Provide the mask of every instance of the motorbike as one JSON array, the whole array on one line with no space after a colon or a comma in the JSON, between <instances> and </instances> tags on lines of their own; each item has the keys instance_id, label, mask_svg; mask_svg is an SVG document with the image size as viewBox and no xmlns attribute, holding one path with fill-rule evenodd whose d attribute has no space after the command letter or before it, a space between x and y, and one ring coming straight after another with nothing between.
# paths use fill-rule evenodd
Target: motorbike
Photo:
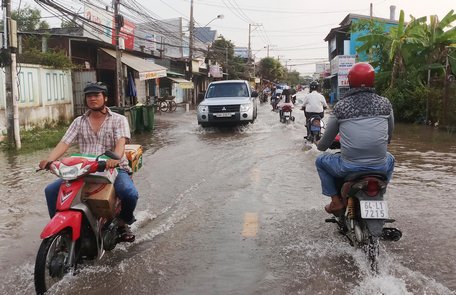
<instances>
[{"instance_id":1,"label":"motorbike","mask_svg":"<svg viewBox=\"0 0 456 295\"><path fill-rule=\"evenodd\" d=\"M261 91L260 93L259 91L259 99L260 103L264 103L268 102L268 93L266 92Z\"/></svg>"},{"instance_id":2,"label":"motorbike","mask_svg":"<svg viewBox=\"0 0 456 295\"><path fill-rule=\"evenodd\" d=\"M293 104L289 102L290 103L282 103L278 105L280 122L284 123L288 123L291 121L295 121L295 117L293 116L292 115L292 110L294 106Z\"/></svg>"},{"instance_id":3,"label":"motorbike","mask_svg":"<svg viewBox=\"0 0 456 295\"><path fill-rule=\"evenodd\" d=\"M322 118L318 115L313 115L307 120L306 124L307 130L307 134L305 137L310 143L314 143L316 141L320 140L322 136L322 129L324 128L324 124Z\"/></svg>"},{"instance_id":4,"label":"motorbike","mask_svg":"<svg viewBox=\"0 0 456 295\"><path fill-rule=\"evenodd\" d=\"M271 96L271 100L272 110L275 111L277 110L277 106L280 101L282 97L282 94L280 93L275 93Z\"/></svg>"},{"instance_id":5,"label":"motorbike","mask_svg":"<svg viewBox=\"0 0 456 295\"><path fill-rule=\"evenodd\" d=\"M117 155L107 150L103 155L98 156L94 159L80 156L63 158L59 161L51 162L44 168L63 180L59 190L56 207L57 211L55 215L44 228L40 236L42 241L36 257L34 276L35 289L38 294L44 294L49 288L60 280L68 273L74 273L78 264L88 260L100 260L105 252L113 250L118 242L120 237L118 230L118 221L116 217L120 211L120 201L114 192L113 184L117 173L116 169L106 169L106 157L114 159L121 159Z\"/></svg>"},{"instance_id":6,"label":"motorbike","mask_svg":"<svg viewBox=\"0 0 456 295\"><path fill-rule=\"evenodd\" d=\"M324 220L330 223L336 223L340 233L347 237L350 244L352 247L363 249L367 256L371 269L374 273L378 273L379 244L380 240L389 241L398 241L402 237L402 233L399 229L390 227L385 227L385 224L395 222L389 215L388 204L384 197L387 186L387 176L383 172L377 171L352 173L343 179L338 179L338 188L344 205L344 209L334 214L332 218ZM334 148L340 147L340 143L336 143L331 146Z\"/></svg>"}]
</instances>

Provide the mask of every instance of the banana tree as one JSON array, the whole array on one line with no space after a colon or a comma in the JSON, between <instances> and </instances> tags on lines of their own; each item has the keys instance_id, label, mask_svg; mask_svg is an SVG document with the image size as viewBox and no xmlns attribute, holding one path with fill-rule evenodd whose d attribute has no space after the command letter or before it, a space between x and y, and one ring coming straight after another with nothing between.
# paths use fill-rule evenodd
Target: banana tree
<instances>
[{"instance_id":1,"label":"banana tree","mask_svg":"<svg viewBox=\"0 0 456 295\"><path fill-rule=\"evenodd\" d=\"M405 25L404 18L404 13L401 9L398 26L391 29L389 35L391 44L389 52L389 61L394 63L393 64L391 76L390 87L394 87L396 78L404 72L407 64L414 64L413 60L415 59L416 53L420 51L423 44L421 39L423 35L423 30L422 23L426 21L426 17L418 18L418 19L411 17L411 21Z\"/></svg>"},{"instance_id":2,"label":"banana tree","mask_svg":"<svg viewBox=\"0 0 456 295\"><path fill-rule=\"evenodd\" d=\"M425 17L417 19L411 17L412 20L406 25L404 21L404 13L401 9L398 26L391 28L389 32L380 33L374 28L375 33L367 34L357 39L364 44L358 48L358 52L375 52L374 56L373 65L379 67L383 72L390 71L390 83L389 87L393 87L396 79L400 74L404 72L408 64L415 64L416 52L420 51L422 41L423 31L421 25L426 19Z\"/></svg>"},{"instance_id":3,"label":"banana tree","mask_svg":"<svg viewBox=\"0 0 456 295\"><path fill-rule=\"evenodd\" d=\"M430 20L429 24L423 24L423 28L425 33L422 38L424 50L419 53L424 57L426 63L428 74L428 85L429 83L430 70L437 68L442 70L446 67L444 65L447 52L446 48L452 44L456 43L456 27L452 27L452 23L456 21L456 15L452 9L440 22L436 15L430 16Z\"/></svg>"}]
</instances>

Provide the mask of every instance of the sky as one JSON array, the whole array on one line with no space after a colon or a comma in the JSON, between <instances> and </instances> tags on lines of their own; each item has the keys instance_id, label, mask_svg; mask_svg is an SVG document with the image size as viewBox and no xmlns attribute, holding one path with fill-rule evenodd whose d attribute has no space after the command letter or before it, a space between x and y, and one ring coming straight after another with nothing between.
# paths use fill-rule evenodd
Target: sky
<instances>
[{"instance_id":1,"label":"sky","mask_svg":"<svg viewBox=\"0 0 456 295\"><path fill-rule=\"evenodd\" d=\"M341 21L350 13L370 15L370 2L373 6L373 17L390 18L390 5L396 6L395 18L398 19L400 10L404 10L406 21L410 19L409 15L419 17L437 14L441 20L451 9L456 9L456 0L436 0L432 1L410 0L381 0L372 2L360 0L329 0L325 1L285 0L193 0L195 26L209 26L239 47L247 47L249 38L249 23L251 27L250 37L252 54L257 61L267 56L269 47L269 57L274 57L289 69L298 71L303 75L312 74L315 70L315 63L321 61L328 61L328 46L324 39L332 28L338 27ZM190 13L190 0L120 0L138 3L154 13L153 17L162 19L182 17L186 26L188 22ZM28 3L33 7L37 7L33 0L12 0L12 8L16 9L19 5L23 6ZM51 24L60 23L50 17L47 21ZM218 15L223 15L223 19L215 19Z\"/></svg>"}]
</instances>

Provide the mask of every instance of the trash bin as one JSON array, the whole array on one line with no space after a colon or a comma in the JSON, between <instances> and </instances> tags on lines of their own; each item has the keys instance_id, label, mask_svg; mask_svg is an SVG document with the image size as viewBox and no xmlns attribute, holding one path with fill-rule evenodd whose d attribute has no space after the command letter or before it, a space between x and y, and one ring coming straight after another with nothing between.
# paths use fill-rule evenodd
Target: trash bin
<instances>
[{"instance_id":1,"label":"trash bin","mask_svg":"<svg viewBox=\"0 0 456 295\"><path fill-rule=\"evenodd\" d=\"M122 107L118 107L112 106L108 108L110 109L110 110L116 113L120 114L125 115L125 109Z\"/></svg>"},{"instance_id":2,"label":"trash bin","mask_svg":"<svg viewBox=\"0 0 456 295\"><path fill-rule=\"evenodd\" d=\"M130 108L121 107L117 107L113 106L114 107L109 107L111 111L123 115L127 118L129 124L130 130L130 132L135 132L136 130L136 124L137 126L135 112L132 112Z\"/></svg>"},{"instance_id":3,"label":"trash bin","mask_svg":"<svg viewBox=\"0 0 456 295\"><path fill-rule=\"evenodd\" d=\"M131 110L130 108L125 108L125 114L124 114L128 121L130 128L130 132L134 133L136 131L137 125L135 119L134 114Z\"/></svg>"},{"instance_id":4,"label":"trash bin","mask_svg":"<svg viewBox=\"0 0 456 295\"><path fill-rule=\"evenodd\" d=\"M142 132L144 131L143 112L143 106L139 105L138 107L138 105L130 108L130 109L132 116L132 122L135 122L135 127L136 125L135 132Z\"/></svg>"},{"instance_id":5,"label":"trash bin","mask_svg":"<svg viewBox=\"0 0 456 295\"><path fill-rule=\"evenodd\" d=\"M155 108L154 105L144 105L142 109L143 109L143 115L144 129L147 131L152 131L154 128L154 112Z\"/></svg>"}]
</instances>

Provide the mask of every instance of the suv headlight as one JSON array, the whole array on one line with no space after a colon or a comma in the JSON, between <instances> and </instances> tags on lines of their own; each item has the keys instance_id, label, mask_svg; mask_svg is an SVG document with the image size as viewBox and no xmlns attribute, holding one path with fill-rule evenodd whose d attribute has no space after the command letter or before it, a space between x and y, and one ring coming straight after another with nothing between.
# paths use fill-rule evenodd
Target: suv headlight
<instances>
[{"instance_id":1,"label":"suv headlight","mask_svg":"<svg viewBox=\"0 0 456 295\"><path fill-rule=\"evenodd\" d=\"M208 111L209 107L205 105L199 105L198 107L198 111L202 113L207 113L209 110Z\"/></svg>"},{"instance_id":2,"label":"suv headlight","mask_svg":"<svg viewBox=\"0 0 456 295\"><path fill-rule=\"evenodd\" d=\"M246 112L250 110L251 106L250 102L249 104L241 104L240 107L240 112Z\"/></svg>"}]
</instances>

